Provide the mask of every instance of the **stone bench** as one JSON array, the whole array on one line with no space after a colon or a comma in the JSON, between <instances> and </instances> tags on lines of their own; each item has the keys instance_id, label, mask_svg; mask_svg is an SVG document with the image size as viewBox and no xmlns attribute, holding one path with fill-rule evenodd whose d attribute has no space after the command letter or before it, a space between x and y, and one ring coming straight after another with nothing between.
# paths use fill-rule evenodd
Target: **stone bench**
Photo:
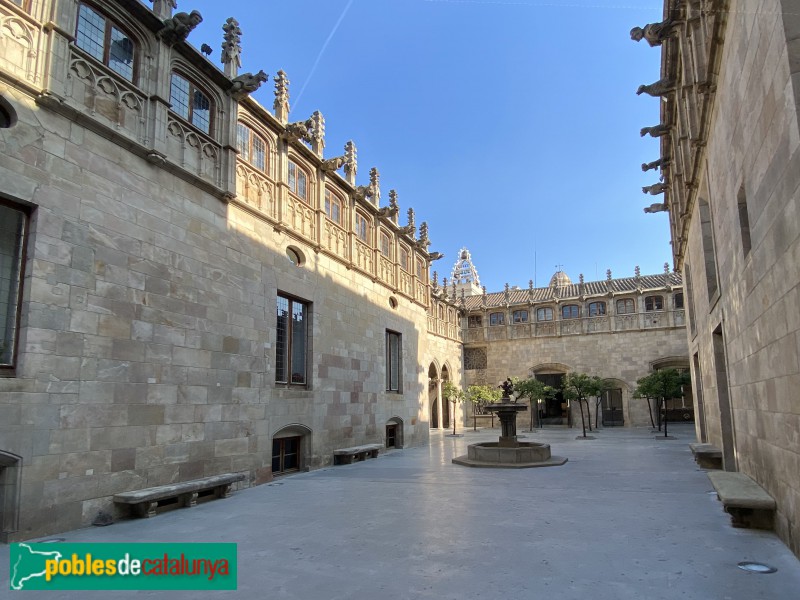
<instances>
[{"instance_id":1,"label":"stone bench","mask_svg":"<svg viewBox=\"0 0 800 600\"><path fill-rule=\"evenodd\" d=\"M776 502L764 489L748 476L738 472L712 471L707 474L717 493L718 498L723 504L724 510L730 514L733 527L772 529Z\"/></svg>"},{"instance_id":2,"label":"stone bench","mask_svg":"<svg viewBox=\"0 0 800 600\"><path fill-rule=\"evenodd\" d=\"M246 473L229 473L178 483L159 486L117 494L113 497L114 503L130 505L136 516L149 518L155 516L159 503L165 500L177 499L180 506L185 507L195 506L200 492L210 492L202 495L213 495L217 498L224 498L230 495L230 489L232 484L246 479Z\"/></svg>"},{"instance_id":3,"label":"stone bench","mask_svg":"<svg viewBox=\"0 0 800 600\"><path fill-rule=\"evenodd\" d=\"M712 469L722 469L722 451L714 445L706 443L696 443L690 445L691 450L698 465L703 468Z\"/></svg>"},{"instance_id":4,"label":"stone bench","mask_svg":"<svg viewBox=\"0 0 800 600\"><path fill-rule=\"evenodd\" d=\"M334 450L334 465L351 464L355 461L362 461L368 458L377 458L382 445L378 444L367 444L359 446L339 449Z\"/></svg>"},{"instance_id":5,"label":"stone bench","mask_svg":"<svg viewBox=\"0 0 800 600\"><path fill-rule=\"evenodd\" d=\"M490 413L482 414L480 413L472 415L473 419L473 430L477 430L477 419L482 418L491 418L491 427L494 428L494 423L495 413L491 412Z\"/></svg>"}]
</instances>

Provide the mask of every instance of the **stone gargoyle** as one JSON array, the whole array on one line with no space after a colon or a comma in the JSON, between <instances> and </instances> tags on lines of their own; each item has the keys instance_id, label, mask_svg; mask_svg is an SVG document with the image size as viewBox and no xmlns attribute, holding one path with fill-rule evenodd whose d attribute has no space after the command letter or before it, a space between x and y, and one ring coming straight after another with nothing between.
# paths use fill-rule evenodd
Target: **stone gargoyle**
<instances>
[{"instance_id":1,"label":"stone gargoyle","mask_svg":"<svg viewBox=\"0 0 800 600\"><path fill-rule=\"evenodd\" d=\"M640 85L636 93L638 95L645 93L654 97L659 97L675 90L675 86L674 81L666 79L661 79L649 85Z\"/></svg>"},{"instance_id":2,"label":"stone gargoyle","mask_svg":"<svg viewBox=\"0 0 800 600\"><path fill-rule=\"evenodd\" d=\"M642 188L643 193L653 195L657 195L663 193L668 189L668 185L665 183L657 183L652 185L643 187Z\"/></svg>"},{"instance_id":3,"label":"stone gargoyle","mask_svg":"<svg viewBox=\"0 0 800 600\"><path fill-rule=\"evenodd\" d=\"M669 160L662 157L662 158L656 160L649 163L642 163L642 171L645 172L649 171L649 170L661 168L666 166L669 164Z\"/></svg>"},{"instance_id":4,"label":"stone gargoyle","mask_svg":"<svg viewBox=\"0 0 800 600\"><path fill-rule=\"evenodd\" d=\"M232 81L232 86L230 89L230 95L236 99L240 99L256 91L260 87L262 83L268 81L268 75L262 70L255 74L245 73L236 77Z\"/></svg>"},{"instance_id":5,"label":"stone gargoyle","mask_svg":"<svg viewBox=\"0 0 800 600\"><path fill-rule=\"evenodd\" d=\"M660 137L670 132L670 127L664 124L660 124L655 126L649 127L645 127L640 130L640 136L643 137L649 134L651 137L655 138Z\"/></svg>"},{"instance_id":6,"label":"stone gargoyle","mask_svg":"<svg viewBox=\"0 0 800 600\"><path fill-rule=\"evenodd\" d=\"M649 207L645 207L644 210L645 213L655 213L668 211L668 206L664 203L652 203Z\"/></svg>"},{"instance_id":7,"label":"stone gargoyle","mask_svg":"<svg viewBox=\"0 0 800 600\"><path fill-rule=\"evenodd\" d=\"M675 28L675 23L671 20L667 20L662 22L647 24L643 27L635 27L631 29L630 34L632 40L638 42L645 39L651 47L660 46L669 36Z\"/></svg>"},{"instance_id":8,"label":"stone gargoyle","mask_svg":"<svg viewBox=\"0 0 800 600\"><path fill-rule=\"evenodd\" d=\"M157 34L167 43L172 45L186 40L190 32L198 26L203 20L201 12L194 10L189 13L184 12L176 13L174 16L163 21L164 26Z\"/></svg>"}]
</instances>

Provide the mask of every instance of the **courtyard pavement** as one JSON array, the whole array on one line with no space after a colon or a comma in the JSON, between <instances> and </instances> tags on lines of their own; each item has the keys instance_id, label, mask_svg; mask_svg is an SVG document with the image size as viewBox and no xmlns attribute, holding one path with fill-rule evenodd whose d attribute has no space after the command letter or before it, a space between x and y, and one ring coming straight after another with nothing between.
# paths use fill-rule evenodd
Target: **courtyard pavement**
<instances>
[{"instance_id":1,"label":"courtyard pavement","mask_svg":"<svg viewBox=\"0 0 800 600\"><path fill-rule=\"evenodd\" d=\"M675 426L672 440L656 439L649 429L602 429L593 440L575 440L578 430L548 429L524 436L526 440L550 443L554 455L569 457L565 466L519 470L474 469L451 464L451 457L466 453L467 443L497 439L498 430L467 431L455 438L433 431L430 446L388 452L373 460L289 476L268 484L234 493L232 497L162 514L154 518L120 522L108 527L83 529L55 536L69 542L238 542L239 575L237 592L23 592L23 597L52 599L153 597L174 600L221 597L317 600L429 599L686 600L771 600L800 598L800 562L772 532L733 529L703 470L694 463L687 443L694 441L694 427ZM773 574L753 574L737 568L739 561L762 561L779 569ZM0 545L0 590L8 590L9 547Z\"/></svg>"}]
</instances>

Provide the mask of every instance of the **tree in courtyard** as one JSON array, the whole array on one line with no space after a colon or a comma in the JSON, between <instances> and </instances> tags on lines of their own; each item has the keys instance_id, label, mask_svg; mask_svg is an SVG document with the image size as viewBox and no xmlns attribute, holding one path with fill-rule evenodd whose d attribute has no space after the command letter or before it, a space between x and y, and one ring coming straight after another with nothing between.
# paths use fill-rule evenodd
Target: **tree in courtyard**
<instances>
[{"instance_id":1,"label":"tree in courtyard","mask_svg":"<svg viewBox=\"0 0 800 600\"><path fill-rule=\"evenodd\" d=\"M588 398L601 395L607 386L603 379L583 373L568 373L564 378L562 385L562 393L565 399L578 401L581 414L583 433L583 437L586 437L586 423L587 417L589 422L589 430L592 430L591 425L590 412ZM585 402L586 406L586 419L584 416L583 406Z\"/></svg>"},{"instance_id":2,"label":"tree in courtyard","mask_svg":"<svg viewBox=\"0 0 800 600\"><path fill-rule=\"evenodd\" d=\"M442 387L442 396L444 400L452 403L453 407L452 413L453 419L453 435L456 435L456 428L457 424L456 409L457 404L463 402L466 397L464 390L450 381L445 381Z\"/></svg>"},{"instance_id":3,"label":"tree in courtyard","mask_svg":"<svg viewBox=\"0 0 800 600\"><path fill-rule=\"evenodd\" d=\"M555 397L556 389L533 377L527 379L513 378L512 381L518 398L529 398L531 412L530 431L533 431L534 415L535 410L538 423L538 402Z\"/></svg>"},{"instance_id":4,"label":"tree in courtyard","mask_svg":"<svg viewBox=\"0 0 800 600\"><path fill-rule=\"evenodd\" d=\"M488 403L494 403L499 401L502 397L502 393L500 389L485 385L471 385L467 388L466 399L473 404L473 415L479 405L484 405Z\"/></svg>"},{"instance_id":5,"label":"tree in courtyard","mask_svg":"<svg viewBox=\"0 0 800 600\"><path fill-rule=\"evenodd\" d=\"M674 368L658 369L650 374L637 380L637 386L633 393L634 398L647 398L650 411L650 398L658 400L659 409L663 404L665 414L664 429L664 435L667 436L666 401L671 398L683 397L683 386L690 384L690 376L688 372L681 372ZM653 420L651 411L651 424Z\"/></svg>"}]
</instances>

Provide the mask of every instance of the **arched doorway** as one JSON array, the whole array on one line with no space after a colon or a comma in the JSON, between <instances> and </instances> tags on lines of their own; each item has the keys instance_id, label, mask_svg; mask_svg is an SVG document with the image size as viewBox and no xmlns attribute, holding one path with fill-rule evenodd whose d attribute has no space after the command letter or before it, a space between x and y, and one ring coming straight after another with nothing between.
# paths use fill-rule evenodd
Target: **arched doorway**
<instances>
[{"instance_id":1,"label":"arched doorway","mask_svg":"<svg viewBox=\"0 0 800 600\"><path fill-rule=\"evenodd\" d=\"M305 470L307 466L307 459L311 446L311 429L301 424L292 424L282 428L273 435L272 442L272 476L279 476Z\"/></svg>"},{"instance_id":2,"label":"arched doorway","mask_svg":"<svg viewBox=\"0 0 800 600\"><path fill-rule=\"evenodd\" d=\"M439 411L438 407L439 401L439 381L438 372L435 364L431 363L428 373L428 396L430 416L430 428L435 429L439 427Z\"/></svg>"},{"instance_id":3,"label":"arched doorway","mask_svg":"<svg viewBox=\"0 0 800 600\"><path fill-rule=\"evenodd\" d=\"M450 414L451 413L450 406L451 403L442 398L441 404L442 406L441 410L442 414L442 428L447 429L451 427ZM442 367L441 381L442 385L446 382L450 380L449 371L446 365Z\"/></svg>"},{"instance_id":4,"label":"arched doorway","mask_svg":"<svg viewBox=\"0 0 800 600\"><path fill-rule=\"evenodd\" d=\"M568 403L561 392L564 376L569 370L569 366L559 363L545 363L533 367L530 371L535 378L558 391L553 398L547 399L539 405L539 424L553 426L571 426L571 414Z\"/></svg>"},{"instance_id":5,"label":"arched doorway","mask_svg":"<svg viewBox=\"0 0 800 600\"><path fill-rule=\"evenodd\" d=\"M395 448L399 449L403 448L403 421L400 417L394 416L387 421L386 426L386 433L385 442L386 448Z\"/></svg>"}]
</instances>

